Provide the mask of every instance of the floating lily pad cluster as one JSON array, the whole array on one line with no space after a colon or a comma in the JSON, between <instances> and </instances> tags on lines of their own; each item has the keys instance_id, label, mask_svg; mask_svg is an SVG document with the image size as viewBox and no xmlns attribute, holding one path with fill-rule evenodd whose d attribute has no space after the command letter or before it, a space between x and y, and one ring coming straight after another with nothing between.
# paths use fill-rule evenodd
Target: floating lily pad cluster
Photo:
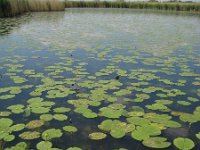
<instances>
[{"instance_id":1,"label":"floating lily pad cluster","mask_svg":"<svg viewBox=\"0 0 200 150\"><path fill-rule=\"evenodd\" d=\"M53 150L65 149L69 150L94 149L92 142L101 142L100 149L108 149L104 147L111 138L117 139L119 143L129 138L130 145L120 145L125 148L116 147L114 142L109 145L109 149L115 149L123 150L133 148L134 143L140 143L147 147L154 149L166 148L193 149L197 144L199 148L200 131L196 129L200 122L200 71L199 34L198 19L191 23L192 17L189 24L181 16L174 19L172 24L162 18L170 18L171 16L153 18L149 15L148 21L154 24L147 29L143 17L137 17L137 12L133 15L129 12L122 15L116 15L115 10L105 15L103 19L96 19L95 16L102 18L101 12L91 16L93 21L88 24L85 15L91 13L67 13L62 17L53 12L49 17L46 13L31 14L28 18L33 20L24 24L22 28L12 29L16 32L0 35L0 145L5 145L4 150L24 150L28 149ZM9 22L24 22L23 18L0 19L0 24L9 24ZM128 19L129 24L122 24L119 20ZM55 24L56 19L65 20ZM143 22L142 25L134 20L138 19ZM66 141L66 145L58 145ZM182 129L188 133L181 133ZM159 32L154 32L155 27ZM176 23L177 19L182 23ZM115 18L115 24L112 23ZM76 18L78 14L80 18Z\"/></svg>"}]
</instances>

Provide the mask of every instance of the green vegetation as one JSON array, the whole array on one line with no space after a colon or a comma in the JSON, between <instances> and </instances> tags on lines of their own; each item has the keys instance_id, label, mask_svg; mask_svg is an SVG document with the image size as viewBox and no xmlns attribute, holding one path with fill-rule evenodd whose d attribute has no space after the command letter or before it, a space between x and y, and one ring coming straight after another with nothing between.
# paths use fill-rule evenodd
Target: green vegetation
<instances>
[{"instance_id":1,"label":"green vegetation","mask_svg":"<svg viewBox=\"0 0 200 150\"><path fill-rule=\"evenodd\" d=\"M1 0L0 3L0 17L10 17L15 16L24 12L33 11L63 11L65 9L65 5L63 1L55 0Z\"/></svg>"},{"instance_id":2,"label":"green vegetation","mask_svg":"<svg viewBox=\"0 0 200 150\"><path fill-rule=\"evenodd\" d=\"M164 3L154 2L135 2L115 1L111 2L107 1L70 1L50 0L1 0L0 3L0 17L10 17L15 16L24 12L33 11L33 12L38 11L62 11L66 8L78 7L101 8L123 8L144 9L165 10L176 11L200 11L200 4L198 3L184 3L178 2L180 3L174 2L168 2Z\"/></svg>"},{"instance_id":3,"label":"green vegetation","mask_svg":"<svg viewBox=\"0 0 200 150\"><path fill-rule=\"evenodd\" d=\"M126 8L143 9L147 9L164 10L181 11L200 11L200 4L198 3L176 3L168 2L164 3L154 2L131 2L117 1L113 2L103 1L102 2L98 1L66 1L66 8L77 7L82 7L107 8Z\"/></svg>"}]
</instances>

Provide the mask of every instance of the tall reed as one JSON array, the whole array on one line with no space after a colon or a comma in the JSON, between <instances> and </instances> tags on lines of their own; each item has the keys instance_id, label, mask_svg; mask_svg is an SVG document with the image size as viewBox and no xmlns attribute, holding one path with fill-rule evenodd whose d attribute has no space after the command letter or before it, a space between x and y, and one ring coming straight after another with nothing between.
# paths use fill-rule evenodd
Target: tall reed
<instances>
[{"instance_id":1,"label":"tall reed","mask_svg":"<svg viewBox=\"0 0 200 150\"><path fill-rule=\"evenodd\" d=\"M64 11L65 7L65 2L62 0L0 0L0 17L7 17L16 16L14 15L20 14L24 12L33 11Z\"/></svg>"},{"instance_id":2,"label":"tall reed","mask_svg":"<svg viewBox=\"0 0 200 150\"><path fill-rule=\"evenodd\" d=\"M103 1L66 1L66 6L67 8L72 7L88 7L105 8L126 8L143 9L148 9L165 10L183 11L200 11L200 3L185 3L181 2L177 3L167 2L162 3L156 2L133 2L117 1L113 2Z\"/></svg>"}]
</instances>

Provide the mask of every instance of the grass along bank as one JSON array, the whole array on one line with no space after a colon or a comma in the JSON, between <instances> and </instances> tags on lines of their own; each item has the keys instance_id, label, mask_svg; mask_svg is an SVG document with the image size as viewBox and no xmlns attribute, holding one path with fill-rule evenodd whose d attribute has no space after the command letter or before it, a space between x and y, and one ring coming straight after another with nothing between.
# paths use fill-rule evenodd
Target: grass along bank
<instances>
[{"instance_id":1,"label":"grass along bank","mask_svg":"<svg viewBox=\"0 0 200 150\"><path fill-rule=\"evenodd\" d=\"M24 12L33 11L64 11L65 7L65 5L64 1L58 0L0 0L0 17L10 17L15 16Z\"/></svg>"},{"instance_id":2,"label":"grass along bank","mask_svg":"<svg viewBox=\"0 0 200 150\"><path fill-rule=\"evenodd\" d=\"M110 2L106 1L102 2L98 1L66 1L66 8L77 7L83 7L100 8L125 8L142 9L147 9L164 10L182 11L200 11L200 3L186 3L180 2L176 3L164 2L163 3L157 2L126 2L122 1Z\"/></svg>"},{"instance_id":3,"label":"grass along bank","mask_svg":"<svg viewBox=\"0 0 200 150\"><path fill-rule=\"evenodd\" d=\"M180 2L176 3L168 2L163 3L155 2L131 2L117 1L113 2L103 1L75 1L55 0L0 0L0 17L10 17L15 16L24 12L33 11L33 12L38 11L64 11L66 7L67 8L77 7L104 8L122 8L143 9L161 10L182 11L190 11L199 12L200 10L200 3L186 3Z\"/></svg>"}]
</instances>

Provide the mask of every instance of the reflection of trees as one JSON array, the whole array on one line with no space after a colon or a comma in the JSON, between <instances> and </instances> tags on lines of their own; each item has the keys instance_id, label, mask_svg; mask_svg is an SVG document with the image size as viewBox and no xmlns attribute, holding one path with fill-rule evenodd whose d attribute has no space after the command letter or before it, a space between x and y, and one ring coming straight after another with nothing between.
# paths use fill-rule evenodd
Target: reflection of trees
<instances>
[{"instance_id":1,"label":"reflection of trees","mask_svg":"<svg viewBox=\"0 0 200 150\"><path fill-rule=\"evenodd\" d=\"M43 12L39 13L28 13L24 15L18 17L10 18L0 18L0 36L5 35L7 35L15 31L20 29L23 25L34 22L47 22L49 23L54 22L52 23L58 22L58 23L63 19L64 13L65 12Z\"/></svg>"}]
</instances>

